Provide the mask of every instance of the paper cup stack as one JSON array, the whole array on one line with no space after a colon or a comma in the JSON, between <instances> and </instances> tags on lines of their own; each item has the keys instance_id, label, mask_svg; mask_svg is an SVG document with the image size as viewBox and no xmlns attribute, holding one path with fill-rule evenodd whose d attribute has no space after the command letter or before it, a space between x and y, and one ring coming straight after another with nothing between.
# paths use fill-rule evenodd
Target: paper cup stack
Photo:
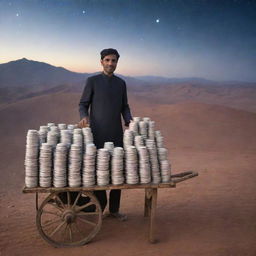
<instances>
[{"instance_id":1,"label":"paper cup stack","mask_svg":"<svg viewBox=\"0 0 256 256\"><path fill-rule=\"evenodd\" d=\"M159 148L157 149L158 155L159 162L160 161L167 160L168 158L168 150L165 148Z\"/></svg>"},{"instance_id":2,"label":"paper cup stack","mask_svg":"<svg viewBox=\"0 0 256 256\"><path fill-rule=\"evenodd\" d=\"M104 144L104 148L108 149L108 150L110 154L111 157L113 154L114 147L114 143L112 142L105 142Z\"/></svg>"},{"instance_id":3,"label":"paper cup stack","mask_svg":"<svg viewBox=\"0 0 256 256\"><path fill-rule=\"evenodd\" d=\"M75 128L75 125L71 124L69 124L67 125L67 129L70 133L71 135L71 139L73 136L73 132ZM73 142L72 141L72 143L73 143Z\"/></svg>"},{"instance_id":4,"label":"paper cup stack","mask_svg":"<svg viewBox=\"0 0 256 256\"><path fill-rule=\"evenodd\" d=\"M55 126L55 123L48 123L47 125L49 129L51 126Z\"/></svg>"},{"instance_id":5,"label":"paper cup stack","mask_svg":"<svg viewBox=\"0 0 256 256\"><path fill-rule=\"evenodd\" d=\"M125 164L126 170L125 174L126 178L126 183L129 184L135 184L139 183L138 168L138 162L137 155L137 151L135 146L128 146L125 152Z\"/></svg>"},{"instance_id":6,"label":"paper cup stack","mask_svg":"<svg viewBox=\"0 0 256 256\"><path fill-rule=\"evenodd\" d=\"M38 133L39 135L40 144L45 143L46 143L47 140L48 126L40 126Z\"/></svg>"},{"instance_id":7,"label":"paper cup stack","mask_svg":"<svg viewBox=\"0 0 256 256\"><path fill-rule=\"evenodd\" d=\"M39 163L40 164L39 171L39 183L40 187L50 187L52 184L52 145L51 145L47 143L43 143L41 146L40 150Z\"/></svg>"},{"instance_id":8,"label":"paper cup stack","mask_svg":"<svg viewBox=\"0 0 256 256\"><path fill-rule=\"evenodd\" d=\"M149 154L147 148L148 147L142 146L138 148L139 158L139 167L140 183L144 184L146 183L150 183L151 181L151 174L150 163Z\"/></svg>"},{"instance_id":9,"label":"paper cup stack","mask_svg":"<svg viewBox=\"0 0 256 256\"><path fill-rule=\"evenodd\" d=\"M72 142L72 137L70 136L72 136L69 130L61 130L60 142L67 145L68 146L70 146Z\"/></svg>"},{"instance_id":10,"label":"paper cup stack","mask_svg":"<svg viewBox=\"0 0 256 256\"><path fill-rule=\"evenodd\" d=\"M47 143L50 144L54 149L58 143L59 137L57 132L55 131L49 131L47 134Z\"/></svg>"},{"instance_id":11,"label":"paper cup stack","mask_svg":"<svg viewBox=\"0 0 256 256\"><path fill-rule=\"evenodd\" d=\"M83 158L83 169L82 176L83 186L85 187L89 187L95 185L95 170L96 154L97 150L95 145L91 143L86 145L86 149Z\"/></svg>"},{"instance_id":12,"label":"paper cup stack","mask_svg":"<svg viewBox=\"0 0 256 256\"><path fill-rule=\"evenodd\" d=\"M159 168L159 164L157 154L157 149L155 143L155 141L150 139L147 139L146 142L146 146L149 152L149 154L151 166L152 182L157 184L161 182L161 177Z\"/></svg>"},{"instance_id":13,"label":"paper cup stack","mask_svg":"<svg viewBox=\"0 0 256 256\"><path fill-rule=\"evenodd\" d=\"M155 137L155 122L153 121L149 121L148 124L148 138L150 139L154 139Z\"/></svg>"},{"instance_id":14,"label":"paper cup stack","mask_svg":"<svg viewBox=\"0 0 256 256\"><path fill-rule=\"evenodd\" d=\"M69 154L68 177L68 183L70 187L77 187L81 186L81 176L82 158L82 148L81 146L76 144L72 144L70 148Z\"/></svg>"},{"instance_id":15,"label":"paper cup stack","mask_svg":"<svg viewBox=\"0 0 256 256\"><path fill-rule=\"evenodd\" d=\"M97 150L97 167L96 171L97 175L97 184L101 186L106 185L110 184L109 183L110 176L109 167L110 154L108 150L109 149L102 148Z\"/></svg>"},{"instance_id":16,"label":"paper cup stack","mask_svg":"<svg viewBox=\"0 0 256 256\"><path fill-rule=\"evenodd\" d=\"M137 122L141 121L141 118L139 117L133 117L133 121Z\"/></svg>"},{"instance_id":17,"label":"paper cup stack","mask_svg":"<svg viewBox=\"0 0 256 256\"><path fill-rule=\"evenodd\" d=\"M151 120L149 117L143 117L143 121L148 122L152 121Z\"/></svg>"},{"instance_id":18,"label":"paper cup stack","mask_svg":"<svg viewBox=\"0 0 256 256\"><path fill-rule=\"evenodd\" d=\"M156 137L156 144L158 148L163 148L164 146L164 137L162 136L160 131L158 131L155 133Z\"/></svg>"},{"instance_id":19,"label":"paper cup stack","mask_svg":"<svg viewBox=\"0 0 256 256\"><path fill-rule=\"evenodd\" d=\"M38 183L38 163L39 143L39 135L37 130L28 130L26 141L26 145L25 162L25 183L26 187L32 188L33 187L37 187Z\"/></svg>"},{"instance_id":20,"label":"paper cup stack","mask_svg":"<svg viewBox=\"0 0 256 256\"><path fill-rule=\"evenodd\" d=\"M159 158L161 172L162 182L168 182L170 181L171 173L171 166L168 160L168 150L165 148L158 148L158 160Z\"/></svg>"},{"instance_id":21,"label":"paper cup stack","mask_svg":"<svg viewBox=\"0 0 256 256\"><path fill-rule=\"evenodd\" d=\"M82 149L83 147L83 140L82 129L78 128L75 128L73 131L73 144L79 145Z\"/></svg>"},{"instance_id":22,"label":"paper cup stack","mask_svg":"<svg viewBox=\"0 0 256 256\"><path fill-rule=\"evenodd\" d=\"M53 183L54 187L63 187L67 186L67 165L68 147L67 145L63 143L58 143L60 144L57 144L54 154L54 160L53 179Z\"/></svg>"},{"instance_id":23,"label":"paper cup stack","mask_svg":"<svg viewBox=\"0 0 256 256\"><path fill-rule=\"evenodd\" d=\"M77 127L73 124L68 124L67 127L68 130L73 130Z\"/></svg>"},{"instance_id":24,"label":"paper cup stack","mask_svg":"<svg viewBox=\"0 0 256 256\"><path fill-rule=\"evenodd\" d=\"M90 144L93 143L93 135L91 129L92 128L86 127L81 129L83 130L82 131L84 139L84 145Z\"/></svg>"},{"instance_id":25,"label":"paper cup stack","mask_svg":"<svg viewBox=\"0 0 256 256\"><path fill-rule=\"evenodd\" d=\"M144 141L142 136L141 135L137 135L136 137L135 135L134 143L137 150L140 148L138 147L144 146Z\"/></svg>"},{"instance_id":26,"label":"paper cup stack","mask_svg":"<svg viewBox=\"0 0 256 256\"><path fill-rule=\"evenodd\" d=\"M137 121L131 121L129 125L129 130L133 131L134 136L139 135L139 122Z\"/></svg>"},{"instance_id":27,"label":"paper cup stack","mask_svg":"<svg viewBox=\"0 0 256 256\"><path fill-rule=\"evenodd\" d=\"M58 126L59 130L63 130L67 129L67 125L62 123L58 124Z\"/></svg>"},{"instance_id":28,"label":"paper cup stack","mask_svg":"<svg viewBox=\"0 0 256 256\"><path fill-rule=\"evenodd\" d=\"M148 123L144 121L140 121L139 124L139 132L140 134L143 138L145 141L148 137Z\"/></svg>"},{"instance_id":29,"label":"paper cup stack","mask_svg":"<svg viewBox=\"0 0 256 256\"><path fill-rule=\"evenodd\" d=\"M168 160L164 160L160 162L161 170L161 172L162 182L166 183L170 182L171 174L171 168L170 164Z\"/></svg>"},{"instance_id":30,"label":"paper cup stack","mask_svg":"<svg viewBox=\"0 0 256 256\"><path fill-rule=\"evenodd\" d=\"M126 150L126 148L133 145L134 141L134 136L132 131L128 129L126 129L123 136L123 140L124 150Z\"/></svg>"},{"instance_id":31,"label":"paper cup stack","mask_svg":"<svg viewBox=\"0 0 256 256\"><path fill-rule=\"evenodd\" d=\"M124 151L122 147L115 147L113 151L113 155L111 161L111 178L112 184L117 185L123 184L124 182L124 172L123 174L124 168Z\"/></svg>"}]
</instances>

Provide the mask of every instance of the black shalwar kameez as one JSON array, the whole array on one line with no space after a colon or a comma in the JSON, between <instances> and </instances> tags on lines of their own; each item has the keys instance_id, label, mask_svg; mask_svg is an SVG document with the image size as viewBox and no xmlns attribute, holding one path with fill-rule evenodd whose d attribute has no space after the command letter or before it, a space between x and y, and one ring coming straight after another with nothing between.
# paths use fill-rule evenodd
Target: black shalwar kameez
<instances>
[{"instance_id":1,"label":"black shalwar kameez","mask_svg":"<svg viewBox=\"0 0 256 256\"><path fill-rule=\"evenodd\" d=\"M80 118L89 117L90 126L92 130L95 145L98 149L103 147L105 142L113 142L115 147L119 146L123 147L123 132L121 118L121 114L127 127L132 117L127 98L127 90L125 81L115 75L109 76L105 75L103 72L99 74L88 78L79 104ZM119 210L121 190L112 190L110 193L109 211L113 213ZM95 195L99 198L101 205L103 211L107 203L106 195L106 191L95 191Z\"/></svg>"}]
</instances>

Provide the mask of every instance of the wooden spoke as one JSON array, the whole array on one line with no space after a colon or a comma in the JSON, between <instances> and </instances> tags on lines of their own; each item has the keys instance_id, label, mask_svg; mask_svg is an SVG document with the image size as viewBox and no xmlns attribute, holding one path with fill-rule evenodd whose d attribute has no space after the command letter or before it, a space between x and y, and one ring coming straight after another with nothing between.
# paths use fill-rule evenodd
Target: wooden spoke
<instances>
[{"instance_id":1,"label":"wooden spoke","mask_svg":"<svg viewBox=\"0 0 256 256\"><path fill-rule=\"evenodd\" d=\"M64 209L58 206L54 203L50 202L48 202L48 204L54 207L62 212L63 210Z\"/></svg>"},{"instance_id":2,"label":"wooden spoke","mask_svg":"<svg viewBox=\"0 0 256 256\"><path fill-rule=\"evenodd\" d=\"M77 224L75 221L73 224L76 229L83 238L84 236L84 235L80 229L79 229Z\"/></svg>"},{"instance_id":3,"label":"wooden spoke","mask_svg":"<svg viewBox=\"0 0 256 256\"><path fill-rule=\"evenodd\" d=\"M98 224L93 222L92 222L85 219L79 216L77 216L79 219L80 220L83 222L84 222L90 225L95 226Z\"/></svg>"},{"instance_id":4,"label":"wooden spoke","mask_svg":"<svg viewBox=\"0 0 256 256\"><path fill-rule=\"evenodd\" d=\"M67 222L63 221L52 231L52 234L51 232L50 237L54 235L56 232L60 230L62 226Z\"/></svg>"},{"instance_id":5,"label":"wooden spoke","mask_svg":"<svg viewBox=\"0 0 256 256\"><path fill-rule=\"evenodd\" d=\"M69 238L72 243L73 240L73 236L72 231L71 224L68 225L69 234Z\"/></svg>"},{"instance_id":6,"label":"wooden spoke","mask_svg":"<svg viewBox=\"0 0 256 256\"><path fill-rule=\"evenodd\" d=\"M71 206L71 202L70 193L71 192L67 191L67 203L69 208Z\"/></svg>"},{"instance_id":7,"label":"wooden spoke","mask_svg":"<svg viewBox=\"0 0 256 256\"><path fill-rule=\"evenodd\" d=\"M45 224L44 223L42 227L44 228L56 223L61 221L61 219L60 218L50 221Z\"/></svg>"},{"instance_id":8,"label":"wooden spoke","mask_svg":"<svg viewBox=\"0 0 256 256\"><path fill-rule=\"evenodd\" d=\"M63 234L62 232L63 241L67 240L66 239L66 236L65 236L67 232L67 230L68 224L66 222L66 224Z\"/></svg>"},{"instance_id":9,"label":"wooden spoke","mask_svg":"<svg viewBox=\"0 0 256 256\"><path fill-rule=\"evenodd\" d=\"M78 212L86 208L91 205L92 205L96 204L92 202L90 202L86 203L86 204L79 207L77 207L75 211Z\"/></svg>"},{"instance_id":10,"label":"wooden spoke","mask_svg":"<svg viewBox=\"0 0 256 256\"><path fill-rule=\"evenodd\" d=\"M63 209L65 208L65 206L62 201L58 195L57 193L55 196L55 197L60 203Z\"/></svg>"},{"instance_id":11,"label":"wooden spoke","mask_svg":"<svg viewBox=\"0 0 256 256\"><path fill-rule=\"evenodd\" d=\"M42 213L54 215L60 217L61 217L61 214L60 214L56 212L52 212L47 210L43 210Z\"/></svg>"},{"instance_id":12,"label":"wooden spoke","mask_svg":"<svg viewBox=\"0 0 256 256\"><path fill-rule=\"evenodd\" d=\"M79 192L73 204L72 208L74 208L77 203L80 196L81 196L81 192Z\"/></svg>"}]
</instances>

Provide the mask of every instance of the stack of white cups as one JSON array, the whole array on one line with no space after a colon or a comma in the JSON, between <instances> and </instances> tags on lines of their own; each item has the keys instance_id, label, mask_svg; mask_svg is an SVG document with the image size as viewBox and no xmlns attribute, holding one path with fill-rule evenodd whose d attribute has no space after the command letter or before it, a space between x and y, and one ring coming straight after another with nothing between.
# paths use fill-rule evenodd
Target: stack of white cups
<instances>
[{"instance_id":1,"label":"stack of white cups","mask_svg":"<svg viewBox=\"0 0 256 256\"><path fill-rule=\"evenodd\" d=\"M52 145L51 145L47 143L43 143L41 146L40 151L39 164L40 162L39 173L39 183L40 187L50 187L52 183Z\"/></svg>"},{"instance_id":2,"label":"stack of white cups","mask_svg":"<svg viewBox=\"0 0 256 256\"><path fill-rule=\"evenodd\" d=\"M143 138L145 141L148 137L148 123L145 121L140 121L139 124L139 132L140 134Z\"/></svg>"},{"instance_id":3,"label":"stack of white cups","mask_svg":"<svg viewBox=\"0 0 256 256\"><path fill-rule=\"evenodd\" d=\"M83 158L83 170L82 174L83 186L85 187L89 187L95 185L95 170L96 154L97 150L95 145L91 143L86 145L86 149Z\"/></svg>"},{"instance_id":4,"label":"stack of white cups","mask_svg":"<svg viewBox=\"0 0 256 256\"><path fill-rule=\"evenodd\" d=\"M69 148L72 142L72 138L69 130L61 130L60 142L67 145Z\"/></svg>"},{"instance_id":5,"label":"stack of white cups","mask_svg":"<svg viewBox=\"0 0 256 256\"><path fill-rule=\"evenodd\" d=\"M144 141L142 136L141 135L137 135L136 137L135 135L134 143L137 150L140 148L138 147L144 146Z\"/></svg>"},{"instance_id":6,"label":"stack of white cups","mask_svg":"<svg viewBox=\"0 0 256 256\"><path fill-rule=\"evenodd\" d=\"M126 150L126 148L133 145L134 141L134 136L132 131L128 129L126 129L123 136L123 140L124 150Z\"/></svg>"},{"instance_id":7,"label":"stack of white cups","mask_svg":"<svg viewBox=\"0 0 256 256\"><path fill-rule=\"evenodd\" d=\"M82 131L84 139L84 145L86 145L92 143L93 143L93 135L90 127L84 127L86 128L82 128Z\"/></svg>"},{"instance_id":8,"label":"stack of white cups","mask_svg":"<svg viewBox=\"0 0 256 256\"><path fill-rule=\"evenodd\" d=\"M155 137L155 122L153 121L149 121L148 124L148 138L150 139L154 139Z\"/></svg>"},{"instance_id":9,"label":"stack of white cups","mask_svg":"<svg viewBox=\"0 0 256 256\"><path fill-rule=\"evenodd\" d=\"M26 187L32 188L33 187L37 187L38 183L38 163L39 143L39 135L37 130L28 130L26 141L26 145L25 164L25 183Z\"/></svg>"},{"instance_id":10,"label":"stack of white cups","mask_svg":"<svg viewBox=\"0 0 256 256\"><path fill-rule=\"evenodd\" d=\"M139 135L139 122L137 121L131 121L129 125L129 130L133 131L134 136Z\"/></svg>"},{"instance_id":11,"label":"stack of white cups","mask_svg":"<svg viewBox=\"0 0 256 256\"><path fill-rule=\"evenodd\" d=\"M53 183L54 187L63 187L67 186L67 173L68 147L67 145L63 143L58 143L60 144L57 144L54 154L54 158L53 175Z\"/></svg>"},{"instance_id":12,"label":"stack of white cups","mask_svg":"<svg viewBox=\"0 0 256 256\"><path fill-rule=\"evenodd\" d=\"M112 142L105 142L104 144L104 148L108 149L108 150L110 154L111 157L113 154L114 147L114 143Z\"/></svg>"},{"instance_id":13,"label":"stack of white cups","mask_svg":"<svg viewBox=\"0 0 256 256\"><path fill-rule=\"evenodd\" d=\"M138 149L139 155L139 166L140 182L141 184L150 183L151 181L151 172L150 163L149 154L147 149L148 148L144 146L140 146Z\"/></svg>"},{"instance_id":14,"label":"stack of white cups","mask_svg":"<svg viewBox=\"0 0 256 256\"><path fill-rule=\"evenodd\" d=\"M137 151L135 146L130 146L126 148L125 155L125 167L126 183L129 184L135 184L139 183L138 168L138 162L137 155Z\"/></svg>"},{"instance_id":15,"label":"stack of white cups","mask_svg":"<svg viewBox=\"0 0 256 256\"><path fill-rule=\"evenodd\" d=\"M81 176L82 158L82 148L81 146L76 144L72 144L70 148L69 155L69 160L68 171L69 169L68 178L68 182L70 187L77 187L81 186Z\"/></svg>"},{"instance_id":16,"label":"stack of white cups","mask_svg":"<svg viewBox=\"0 0 256 256\"><path fill-rule=\"evenodd\" d=\"M63 123L62 123L58 124L58 126L59 130L63 130L67 129L67 125Z\"/></svg>"},{"instance_id":17,"label":"stack of white cups","mask_svg":"<svg viewBox=\"0 0 256 256\"><path fill-rule=\"evenodd\" d=\"M49 131L47 134L47 143L50 144L54 149L58 143L59 137L57 132L55 131Z\"/></svg>"},{"instance_id":18,"label":"stack of white cups","mask_svg":"<svg viewBox=\"0 0 256 256\"><path fill-rule=\"evenodd\" d=\"M133 117L133 121L137 122L141 121L141 118L139 117Z\"/></svg>"},{"instance_id":19,"label":"stack of white cups","mask_svg":"<svg viewBox=\"0 0 256 256\"><path fill-rule=\"evenodd\" d=\"M157 184L161 182L161 177L159 168L159 164L157 154L157 149L155 143L155 141L150 139L147 139L146 142L146 146L149 152L151 166L152 178L152 182Z\"/></svg>"},{"instance_id":20,"label":"stack of white cups","mask_svg":"<svg viewBox=\"0 0 256 256\"><path fill-rule=\"evenodd\" d=\"M117 185L123 184L124 182L124 151L122 147L115 147L113 151L113 154L111 162L111 178L112 184Z\"/></svg>"},{"instance_id":21,"label":"stack of white cups","mask_svg":"<svg viewBox=\"0 0 256 256\"><path fill-rule=\"evenodd\" d=\"M45 143L47 140L48 126L40 126L38 133L39 133L40 144Z\"/></svg>"},{"instance_id":22,"label":"stack of white cups","mask_svg":"<svg viewBox=\"0 0 256 256\"><path fill-rule=\"evenodd\" d=\"M100 149L98 149L97 160L97 167L96 171L97 177L97 184L101 186L110 184L109 183L110 177L109 166L110 154L108 150L109 149L102 148Z\"/></svg>"},{"instance_id":23,"label":"stack of white cups","mask_svg":"<svg viewBox=\"0 0 256 256\"><path fill-rule=\"evenodd\" d=\"M82 129L78 128L75 128L73 131L73 144L79 145L82 149L83 147L83 138Z\"/></svg>"},{"instance_id":24,"label":"stack of white cups","mask_svg":"<svg viewBox=\"0 0 256 256\"><path fill-rule=\"evenodd\" d=\"M161 172L162 182L169 182L171 177L171 166L168 160L168 150L165 148L158 148L158 160L159 158Z\"/></svg>"}]
</instances>

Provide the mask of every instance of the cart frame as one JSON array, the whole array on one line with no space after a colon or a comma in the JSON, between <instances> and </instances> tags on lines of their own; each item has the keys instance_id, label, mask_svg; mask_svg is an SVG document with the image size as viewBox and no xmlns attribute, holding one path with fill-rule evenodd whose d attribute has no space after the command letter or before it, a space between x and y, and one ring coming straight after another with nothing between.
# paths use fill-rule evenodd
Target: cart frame
<instances>
[{"instance_id":1,"label":"cart frame","mask_svg":"<svg viewBox=\"0 0 256 256\"><path fill-rule=\"evenodd\" d=\"M181 173L172 175L170 183L165 183L155 184L151 183L147 184L138 184L132 185L128 184L116 185L99 186L87 187L70 187L58 188L54 187L44 188L41 187L31 188L24 187L22 191L24 193L35 193L36 195L37 227L40 234L47 242L51 244L55 247L70 247L74 246L83 245L89 242L99 231L101 227L102 219L102 212L97 198L93 195L93 191L99 190L126 189L145 189L144 217L149 217L149 224L148 239L150 243L156 243L155 232L155 222L157 199L157 193L159 188L175 188L176 184L191 178L198 176L198 173L193 171L187 171ZM80 194L78 195L84 194L90 198L93 202L96 208L96 213L98 217L98 221L93 231L81 241L76 243L72 242L72 233L70 241L64 244L57 242L46 236L42 230L41 217L43 211L43 207L59 194L64 192L67 193L68 198L71 192L76 192ZM76 206L77 199L73 206L69 208L70 209L63 212L62 220L66 221L67 223L72 221L76 216L77 211L74 210ZM39 207L39 203L38 194L41 193L51 193L43 202ZM72 214L70 213L71 211L72 208ZM82 213L85 215L87 213ZM80 206L78 209L82 207Z\"/></svg>"}]
</instances>

